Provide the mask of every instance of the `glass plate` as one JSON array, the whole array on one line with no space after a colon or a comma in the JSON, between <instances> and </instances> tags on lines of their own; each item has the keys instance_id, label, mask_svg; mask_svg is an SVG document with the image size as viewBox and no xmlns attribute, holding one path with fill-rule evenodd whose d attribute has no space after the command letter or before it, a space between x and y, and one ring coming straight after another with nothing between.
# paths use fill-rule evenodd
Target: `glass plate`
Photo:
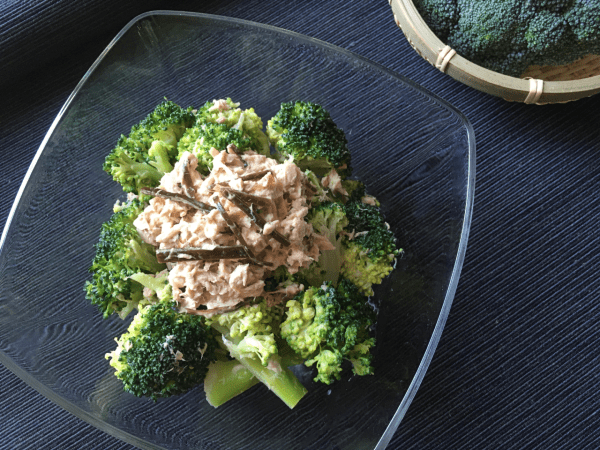
<instances>
[{"instance_id":1,"label":"glass plate","mask_svg":"<svg viewBox=\"0 0 600 450\"><path fill-rule=\"evenodd\" d=\"M285 450L321 450L382 449L387 445L415 394L430 361L448 315L464 258L474 196L475 150L473 130L465 117L450 105L410 81L355 54L314 39L280 29L236 19L192 13L161 11L142 14L125 27L94 63L61 110L47 134L28 171L9 216L0 244L0 360L25 382L78 417L139 448ZM374 376L345 378L331 386L315 384L309 372L301 377L310 392L293 411L261 385L217 409L208 406L201 387L184 395L155 402L125 394L104 357L127 324L116 317L105 320L84 298L83 288L101 223L109 217L116 198L124 199L122 191L101 168L103 159L118 139L165 97L183 106L198 106L213 98L231 97L244 108L253 107L265 121L274 115L282 101L307 100L323 104L348 135L355 173L381 202L404 253L392 275L375 291L379 309Z\"/></svg>"}]
</instances>

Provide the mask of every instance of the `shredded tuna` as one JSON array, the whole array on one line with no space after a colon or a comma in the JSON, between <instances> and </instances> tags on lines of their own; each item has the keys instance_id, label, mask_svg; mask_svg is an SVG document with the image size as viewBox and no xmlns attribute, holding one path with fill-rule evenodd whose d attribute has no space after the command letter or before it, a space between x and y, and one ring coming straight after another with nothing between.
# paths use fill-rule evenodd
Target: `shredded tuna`
<instances>
[{"instance_id":1,"label":"shredded tuna","mask_svg":"<svg viewBox=\"0 0 600 450\"><path fill-rule=\"evenodd\" d=\"M369 195L365 195L365 196L361 198L361 202L372 206L378 206L377 199L376 201L375 197Z\"/></svg>"},{"instance_id":2,"label":"shredded tuna","mask_svg":"<svg viewBox=\"0 0 600 450\"><path fill-rule=\"evenodd\" d=\"M212 106L207 110L212 111L213 111L217 110L221 112L224 111L231 109L230 108L226 100L222 99L218 99L220 100L213 100L213 106Z\"/></svg>"},{"instance_id":3,"label":"shredded tuna","mask_svg":"<svg viewBox=\"0 0 600 450\"><path fill-rule=\"evenodd\" d=\"M331 171L323 178L322 183L323 187L329 188L334 194L339 194L343 195L347 197L349 194L343 187L341 178L335 169L331 169Z\"/></svg>"},{"instance_id":4,"label":"shredded tuna","mask_svg":"<svg viewBox=\"0 0 600 450\"><path fill-rule=\"evenodd\" d=\"M176 164L173 171L164 175L158 188L173 193L187 195L197 201L215 208L209 211L195 209L192 202L188 204L155 196L134 224L146 241L161 249L181 249L192 248L213 249L217 246L247 245L249 256L244 263L234 259L215 261L179 261L171 264L169 279L174 296L183 311L221 311L231 309L251 298L265 297L270 304L278 304L301 290L300 285L293 285L266 293L264 281L276 268L283 265L293 274L302 268L308 267L323 251L333 249L329 240L314 232L311 225L304 220L309 208L307 188L310 184L301 170L290 161L282 163L250 151L241 153L214 150L213 170L205 179L196 171L197 159L193 154L185 153ZM239 207L224 194L234 189L251 209L252 215ZM241 239L237 238L223 216L223 211L228 220L234 222ZM275 239L273 233L283 235L285 240ZM252 201L261 203L261 208L255 207ZM219 212L218 205L224 210Z\"/></svg>"}]
</instances>

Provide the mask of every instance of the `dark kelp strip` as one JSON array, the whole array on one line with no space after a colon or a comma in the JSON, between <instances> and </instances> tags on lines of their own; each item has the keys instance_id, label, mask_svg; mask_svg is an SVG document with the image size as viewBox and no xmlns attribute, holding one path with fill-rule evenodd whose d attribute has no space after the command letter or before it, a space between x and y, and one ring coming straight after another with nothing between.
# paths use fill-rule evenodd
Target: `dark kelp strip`
<instances>
[{"instance_id":1,"label":"dark kelp strip","mask_svg":"<svg viewBox=\"0 0 600 450\"><path fill-rule=\"evenodd\" d=\"M234 305L219 307L208 309L200 309L186 308L187 313L195 315L206 315L218 313L230 312L238 309L244 306L251 304L254 298L248 298Z\"/></svg>"},{"instance_id":2,"label":"dark kelp strip","mask_svg":"<svg viewBox=\"0 0 600 450\"><path fill-rule=\"evenodd\" d=\"M229 192L233 193L248 205L252 205L257 208L261 208L268 209L272 207L274 203L270 199L243 192L226 186L219 185L218 189L225 194Z\"/></svg>"},{"instance_id":3,"label":"dark kelp strip","mask_svg":"<svg viewBox=\"0 0 600 450\"><path fill-rule=\"evenodd\" d=\"M265 265L264 263L256 259L256 258L252 251L247 244L242 234L241 230L235 221L231 218L222 205L217 199L215 201L216 206L228 226L232 231L240 243L244 248L246 252L248 258L255 264L263 266Z\"/></svg>"},{"instance_id":4,"label":"dark kelp strip","mask_svg":"<svg viewBox=\"0 0 600 450\"><path fill-rule=\"evenodd\" d=\"M165 190L157 188L141 188L140 191L141 194L150 195L166 199L180 203L185 205L205 212L209 212L215 209L213 206L204 203L197 200L193 198L188 197L182 194L174 193L169 192Z\"/></svg>"},{"instance_id":5,"label":"dark kelp strip","mask_svg":"<svg viewBox=\"0 0 600 450\"><path fill-rule=\"evenodd\" d=\"M269 173L271 173L271 172L270 168L266 170L257 172L244 175L239 178L244 181L248 181L257 180L263 177Z\"/></svg>"},{"instance_id":6,"label":"dark kelp strip","mask_svg":"<svg viewBox=\"0 0 600 450\"><path fill-rule=\"evenodd\" d=\"M157 259L159 263L195 261L218 261L224 259L247 259L247 255L245 247L239 246L218 246L212 249L208 249L193 247L181 248L159 249L156 250Z\"/></svg>"},{"instance_id":7,"label":"dark kelp strip","mask_svg":"<svg viewBox=\"0 0 600 450\"><path fill-rule=\"evenodd\" d=\"M220 187L219 189L225 196L229 200L245 214L263 230L266 223L265 219L257 213L254 212L252 207L247 204L238 193L238 191L228 188L224 188ZM275 229L270 235L272 237L283 245L288 246L290 245L290 241Z\"/></svg>"}]
</instances>

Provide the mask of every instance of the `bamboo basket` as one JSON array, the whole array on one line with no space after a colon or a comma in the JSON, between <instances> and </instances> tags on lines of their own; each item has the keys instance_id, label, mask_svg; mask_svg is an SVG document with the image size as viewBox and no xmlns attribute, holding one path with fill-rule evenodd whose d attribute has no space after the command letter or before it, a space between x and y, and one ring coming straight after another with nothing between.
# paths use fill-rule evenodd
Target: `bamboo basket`
<instances>
[{"instance_id":1,"label":"bamboo basket","mask_svg":"<svg viewBox=\"0 0 600 450\"><path fill-rule=\"evenodd\" d=\"M600 55L589 55L568 65L558 66L530 66L520 78L504 75L482 67L462 57L439 39L429 28L422 18L411 0L389 0L396 24L401 29L409 43L418 54L438 69L455 79L473 88L502 98L506 100L534 104L563 103L580 99L600 92Z\"/></svg>"}]
</instances>

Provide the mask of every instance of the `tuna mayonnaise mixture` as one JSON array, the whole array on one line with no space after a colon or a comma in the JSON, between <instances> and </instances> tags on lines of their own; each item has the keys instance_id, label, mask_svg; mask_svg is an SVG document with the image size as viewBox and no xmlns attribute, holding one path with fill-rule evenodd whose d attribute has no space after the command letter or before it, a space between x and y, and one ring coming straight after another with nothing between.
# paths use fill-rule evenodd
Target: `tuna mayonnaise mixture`
<instances>
[{"instance_id":1,"label":"tuna mayonnaise mixture","mask_svg":"<svg viewBox=\"0 0 600 450\"><path fill-rule=\"evenodd\" d=\"M178 261L169 263L169 281L173 288L174 299L178 301L182 310L207 314L226 311L249 299L263 296L271 305L295 295L302 287L293 284L265 293L265 281L277 267L285 266L291 274L309 266L323 251L334 249L328 239L313 231L312 226L304 220L310 205L310 198L314 193L312 186L303 172L290 161L279 164L276 160L248 151L241 155L233 145L221 152L213 148L213 170L204 178L196 169L198 160L192 153L184 153L172 172L165 174L158 189L164 192L194 199L204 208L192 207L181 201L155 196L134 223L143 239L157 248L157 254L169 249L181 249ZM208 250L245 247L238 257L215 260L192 260L193 251L185 252L190 248Z\"/></svg>"}]
</instances>

